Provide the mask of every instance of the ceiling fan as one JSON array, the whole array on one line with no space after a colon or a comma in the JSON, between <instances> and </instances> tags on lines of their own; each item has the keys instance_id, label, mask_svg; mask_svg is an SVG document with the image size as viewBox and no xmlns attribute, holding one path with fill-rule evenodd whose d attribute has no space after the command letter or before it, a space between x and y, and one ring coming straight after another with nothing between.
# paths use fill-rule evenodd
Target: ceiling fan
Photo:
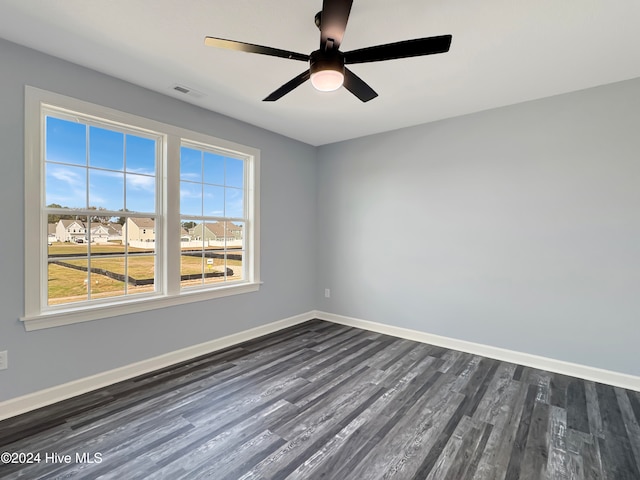
<instances>
[{"instance_id":1,"label":"ceiling fan","mask_svg":"<svg viewBox=\"0 0 640 480\"><path fill-rule=\"evenodd\" d=\"M369 85L345 66L346 65L428 55L449 52L452 36L446 35L416 39L369 47L342 53L339 49L346 27L353 0L323 0L323 10L315 15L315 23L321 32L320 41L320 48L309 55L258 45L213 37L205 36L205 45L222 48L309 62L309 69L289 81L266 97L262 101L276 101L309 79L316 89L322 91L333 91L343 86L363 102L371 100L379 95Z\"/></svg>"}]
</instances>

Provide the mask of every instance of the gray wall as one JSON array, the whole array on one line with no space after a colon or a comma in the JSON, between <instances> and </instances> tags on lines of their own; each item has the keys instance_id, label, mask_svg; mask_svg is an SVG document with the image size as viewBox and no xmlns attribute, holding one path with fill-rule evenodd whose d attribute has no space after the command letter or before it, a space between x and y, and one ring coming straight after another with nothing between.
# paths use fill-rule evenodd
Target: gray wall
<instances>
[{"instance_id":1,"label":"gray wall","mask_svg":"<svg viewBox=\"0 0 640 480\"><path fill-rule=\"evenodd\" d=\"M8 349L10 369L0 372L0 401L94 374L314 309L315 269L315 168L316 150L312 147L101 74L18 46L0 39L0 166L0 197L2 225L0 229L0 350ZM34 86L258 148L261 152L261 273L264 284L259 292L125 316L31 332L26 332L18 318L23 314L24 254L23 238L24 158L24 84Z\"/></svg>"},{"instance_id":2,"label":"gray wall","mask_svg":"<svg viewBox=\"0 0 640 480\"><path fill-rule=\"evenodd\" d=\"M322 147L318 155L318 308L330 312L640 376L639 346L640 280L640 79L615 84ZM331 288L331 299L322 298L324 287Z\"/></svg>"},{"instance_id":3,"label":"gray wall","mask_svg":"<svg viewBox=\"0 0 640 480\"><path fill-rule=\"evenodd\" d=\"M0 350L9 349L10 369L0 372L0 401L101 372L317 308L325 311L638 375L640 364L637 360L640 271L640 79L327 146L318 149L98 73L0 40L0 165L0 192L3 226L0 230ZM23 313L24 84L34 86L259 148L262 153L261 216L262 278L265 282L259 292L148 312L27 333L18 319ZM330 300L322 297L325 286L333 291Z\"/></svg>"}]
</instances>

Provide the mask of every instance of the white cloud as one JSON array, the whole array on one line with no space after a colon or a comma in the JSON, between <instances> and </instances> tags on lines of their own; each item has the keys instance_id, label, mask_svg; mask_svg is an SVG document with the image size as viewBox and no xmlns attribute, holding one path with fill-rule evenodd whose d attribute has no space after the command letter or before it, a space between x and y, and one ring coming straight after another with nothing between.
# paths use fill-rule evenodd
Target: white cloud
<instances>
[{"instance_id":1,"label":"white cloud","mask_svg":"<svg viewBox=\"0 0 640 480\"><path fill-rule=\"evenodd\" d=\"M201 175L199 173L187 172L181 172L180 176L182 180L189 180L199 182L200 180Z\"/></svg>"},{"instance_id":2,"label":"white cloud","mask_svg":"<svg viewBox=\"0 0 640 480\"><path fill-rule=\"evenodd\" d=\"M79 187L83 186L85 181L85 177L78 172L64 167L58 167L48 166L48 175L55 179L66 183L73 187ZM84 173L84 169L80 170Z\"/></svg>"},{"instance_id":3,"label":"white cloud","mask_svg":"<svg viewBox=\"0 0 640 480\"><path fill-rule=\"evenodd\" d=\"M155 192L155 177L144 176L140 175L127 175L127 189L142 190L151 192Z\"/></svg>"},{"instance_id":4,"label":"white cloud","mask_svg":"<svg viewBox=\"0 0 640 480\"><path fill-rule=\"evenodd\" d=\"M187 189L182 189L181 187L180 192L180 197L185 199L190 198L201 198L201 193L196 191Z\"/></svg>"}]
</instances>

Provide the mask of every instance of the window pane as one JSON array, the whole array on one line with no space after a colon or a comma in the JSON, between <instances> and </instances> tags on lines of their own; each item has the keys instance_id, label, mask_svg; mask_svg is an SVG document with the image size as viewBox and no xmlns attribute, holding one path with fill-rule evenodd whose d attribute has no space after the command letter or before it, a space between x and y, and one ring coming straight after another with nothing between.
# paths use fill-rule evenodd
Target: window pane
<instances>
[{"instance_id":1,"label":"window pane","mask_svg":"<svg viewBox=\"0 0 640 480\"><path fill-rule=\"evenodd\" d=\"M231 250L226 252L227 272L227 281L233 281L244 280L244 266L243 262L244 256L244 251L240 250Z\"/></svg>"},{"instance_id":2,"label":"window pane","mask_svg":"<svg viewBox=\"0 0 640 480\"><path fill-rule=\"evenodd\" d=\"M120 210L124 208L124 173L100 170L93 169L89 169L89 180L90 184L89 193L89 205L93 207L102 208L114 211Z\"/></svg>"},{"instance_id":3,"label":"window pane","mask_svg":"<svg viewBox=\"0 0 640 480\"><path fill-rule=\"evenodd\" d=\"M48 266L48 305L58 305L78 302L88 300L88 295L87 289L88 283L88 273L86 270L87 261L54 259L50 259Z\"/></svg>"},{"instance_id":4,"label":"window pane","mask_svg":"<svg viewBox=\"0 0 640 480\"><path fill-rule=\"evenodd\" d=\"M203 223L186 220L182 222L183 227L188 233L190 240L181 242L181 287L185 287L201 285L204 271L204 250Z\"/></svg>"},{"instance_id":5,"label":"window pane","mask_svg":"<svg viewBox=\"0 0 640 480\"><path fill-rule=\"evenodd\" d=\"M130 253L140 253L140 250L146 251L155 249L155 220L152 218L140 218L128 217L126 224L126 235Z\"/></svg>"},{"instance_id":6,"label":"window pane","mask_svg":"<svg viewBox=\"0 0 640 480\"><path fill-rule=\"evenodd\" d=\"M46 118L46 133L45 160L51 162L57 162L81 165L86 165L86 126L82 124L48 116Z\"/></svg>"},{"instance_id":7,"label":"window pane","mask_svg":"<svg viewBox=\"0 0 640 480\"><path fill-rule=\"evenodd\" d=\"M197 220L186 219L181 220L181 243L185 243L185 248L191 242L193 238L194 228L197 224Z\"/></svg>"},{"instance_id":8,"label":"window pane","mask_svg":"<svg viewBox=\"0 0 640 480\"><path fill-rule=\"evenodd\" d=\"M129 217L126 221L124 232L126 239L127 265L127 294L149 293L155 291L155 263L156 259L155 252L155 218L137 218Z\"/></svg>"},{"instance_id":9,"label":"window pane","mask_svg":"<svg viewBox=\"0 0 640 480\"><path fill-rule=\"evenodd\" d=\"M244 231L245 227L243 222L226 222L226 238L225 247L228 249L244 249Z\"/></svg>"},{"instance_id":10,"label":"window pane","mask_svg":"<svg viewBox=\"0 0 640 480\"><path fill-rule=\"evenodd\" d=\"M86 193L86 177L87 169L83 167L77 167L46 163L46 205L54 204L66 208L86 208Z\"/></svg>"},{"instance_id":11,"label":"window pane","mask_svg":"<svg viewBox=\"0 0 640 480\"><path fill-rule=\"evenodd\" d=\"M91 266L91 272L90 291L91 299L105 298L116 296L120 296L125 294L125 258L112 255L97 251L94 253L92 247Z\"/></svg>"},{"instance_id":12,"label":"window pane","mask_svg":"<svg viewBox=\"0 0 640 480\"><path fill-rule=\"evenodd\" d=\"M205 185L203 186L204 194L204 203L203 207L205 216L225 216L224 205L224 187Z\"/></svg>"},{"instance_id":13,"label":"window pane","mask_svg":"<svg viewBox=\"0 0 640 480\"><path fill-rule=\"evenodd\" d=\"M59 241L57 237L57 225L60 219L60 215L53 215L49 214L47 221L47 244L50 246Z\"/></svg>"},{"instance_id":14,"label":"window pane","mask_svg":"<svg viewBox=\"0 0 640 480\"><path fill-rule=\"evenodd\" d=\"M225 181L225 185L240 188L244 188L244 161L242 160L231 158L226 158Z\"/></svg>"},{"instance_id":15,"label":"window pane","mask_svg":"<svg viewBox=\"0 0 640 480\"><path fill-rule=\"evenodd\" d=\"M86 218L79 217L75 219L62 219L58 221L57 230L61 237L61 242L47 246L48 256L48 305L55 305L79 302L87 300L89 288L88 279L88 255L86 239Z\"/></svg>"},{"instance_id":16,"label":"window pane","mask_svg":"<svg viewBox=\"0 0 640 480\"><path fill-rule=\"evenodd\" d=\"M224 222L207 222L203 224L204 237L205 243L205 247L210 248L224 248L225 235L224 234Z\"/></svg>"},{"instance_id":17,"label":"window pane","mask_svg":"<svg viewBox=\"0 0 640 480\"><path fill-rule=\"evenodd\" d=\"M117 132L97 127L91 126L89 130L89 166L121 171L124 169L124 134Z\"/></svg>"},{"instance_id":18,"label":"window pane","mask_svg":"<svg viewBox=\"0 0 640 480\"><path fill-rule=\"evenodd\" d=\"M92 247L92 252L104 253L105 252L112 253L116 252L120 253L124 253L123 240L123 227L119 222L122 220L118 217L109 217L101 216L99 209L92 218L89 233L90 243L97 246Z\"/></svg>"},{"instance_id":19,"label":"window pane","mask_svg":"<svg viewBox=\"0 0 640 480\"><path fill-rule=\"evenodd\" d=\"M126 207L128 211L137 212L155 212L155 177L143 175L131 174L126 174Z\"/></svg>"},{"instance_id":20,"label":"window pane","mask_svg":"<svg viewBox=\"0 0 640 480\"><path fill-rule=\"evenodd\" d=\"M245 222L226 222L226 249L227 281L231 281L244 280L244 242Z\"/></svg>"},{"instance_id":21,"label":"window pane","mask_svg":"<svg viewBox=\"0 0 640 480\"><path fill-rule=\"evenodd\" d=\"M180 176L181 180L184 180L198 182L202 182L202 152L200 151L185 147L181 147L180 172L181 170Z\"/></svg>"},{"instance_id":22,"label":"window pane","mask_svg":"<svg viewBox=\"0 0 640 480\"><path fill-rule=\"evenodd\" d=\"M127 271L128 277L127 294L132 294L149 293L155 291L155 262L156 258L154 254L134 253L127 257ZM133 246L129 251L134 251L139 250ZM150 250L140 249L140 250L149 252Z\"/></svg>"},{"instance_id":23,"label":"window pane","mask_svg":"<svg viewBox=\"0 0 640 480\"><path fill-rule=\"evenodd\" d=\"M126 168L128 172L155 175L156 171L156 142L157 141L129 134L126 137Z\"/></svg>"},{"instance_id":24,"label":"window pane","mask_svg":"<svg viewBox=\"0 0 640 480\"><path fill-rule=\"evenodd\" d=\"M204 284L219 283L226 281L227 276L227 272L225 260L224 250L217 248L210 248L206 253L206 268Z\"/></svg>"},{"instance_id":25,"label":"window pane","mask_svg":"<svg viewBox=\"0 0 640 480\"><path fill-rule=\"evenodd\" d=\"M225 157L208 152L204 152L204 177L203 182L206 183L220 185L224 185L225 167Z\"/></svg>"},{"instance_id":26,"label":"window pane","mask_svg":"<svg viewBox=\"0 0 640 480\"><path fill-rule=\"evenodd\" d=\"M240 218L244 216L244 198L242 189L232 188L225 188L225 217L233 217Z\"/></svg>"},{"instance_id":27,"label":"window pane","mask_svg":"<svg viewBox=\"0 0 640 480\"><path fill-rule=\"evenodd\" d=\"M180 181L180 213L183 215L193 215L202 216L202 185L198 183L195 183Z\"/></svg>"},{"instance_id":28,"label":"window pane","mask_svg":"<svg viewBox=\"0 0 640 480\"><path fill-rule=\"evenodd\" d=\"M202 284L203 270L203 250L197 251L196 248L192 248L189 252L184 252L181 256L181 287L187 287L200 285Z\"/></svg>"},{"instance_id":29,"label":"window pane","mask_svg":"<svg viewBox=\"0 0 640 480\"><path fill-rule=\"evenodd\" d=\"M197 217L193 219L194 225L183 218L183 227L188 223L187 228L181 232L182 257L181 270L183 287L199 284L209 284L244 279L243 263L244 245L244 224L241 220L236 223L224 221L206 221L203 217L218 217L240 219L245 218L245 206L244 177L245 161L198 149L183 147L181 163L181 214ZM203 276L202 280L187 279L188 268L195 268L193 261L185 247L191 241L203 242L202 246L198 245L198 258L202 257L202 264L198 263L197 267ZM198 179L198 167L202 171L201 179Z\"/></svg>"}]
</instances>

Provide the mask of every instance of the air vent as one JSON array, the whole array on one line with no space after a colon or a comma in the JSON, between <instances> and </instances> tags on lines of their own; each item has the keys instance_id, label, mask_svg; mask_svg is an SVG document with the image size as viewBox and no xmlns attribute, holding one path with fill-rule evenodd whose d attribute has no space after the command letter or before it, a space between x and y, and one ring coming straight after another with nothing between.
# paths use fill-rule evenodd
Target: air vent
<instances>
[{"instance_id":1,"label":"air vent","mask_svg":"<svg viewBox=\"0 0 640 480\"><path fill-rule=\"evenodd\" d=\"M193 89L193 88L183 85L179 84L175 84L170 88L173 90L182 94L191 96L192 97L197 98L201 98L205 96L203 93Z\"/></svg>"}]
</instances>

